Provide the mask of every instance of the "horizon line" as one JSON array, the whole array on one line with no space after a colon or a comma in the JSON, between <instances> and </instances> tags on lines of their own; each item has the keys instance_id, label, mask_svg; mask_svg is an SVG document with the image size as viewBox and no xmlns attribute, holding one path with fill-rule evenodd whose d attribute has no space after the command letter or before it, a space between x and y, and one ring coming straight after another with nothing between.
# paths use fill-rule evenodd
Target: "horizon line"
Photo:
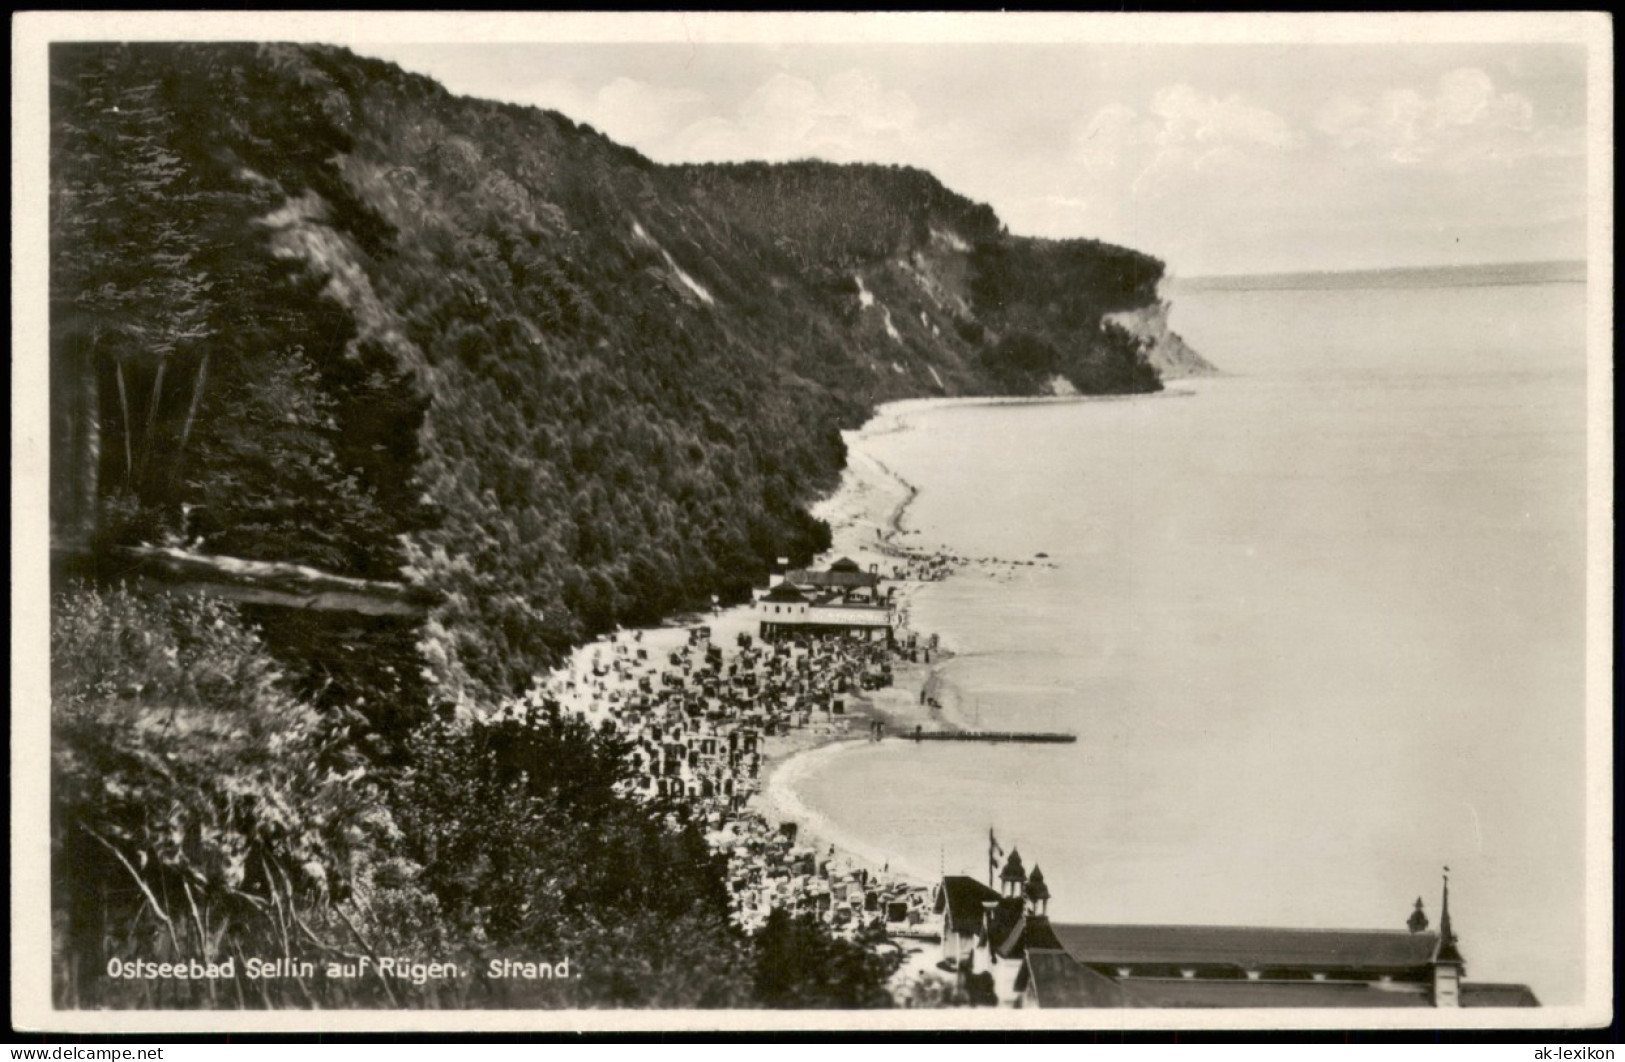
<instances>
[{"instance_id":1,"label":"horizon line","mask_svg":"<svg viewBox=\"0 0 1625 1062\"><path fill-rule=\"evenodd\" d=\"M1371 266L1352 268L1329 268L1190 274L1169 273L1165 280L1175 283L1215 280L1263 279L1267 278L1337 276L1479 270L1513 268L1527 269L1535 267L1572 267L1589 268L1588 258L1574 258L1501 260L1467 263L1445 263L1414 265Z\"/></svg>"}]
</instances>

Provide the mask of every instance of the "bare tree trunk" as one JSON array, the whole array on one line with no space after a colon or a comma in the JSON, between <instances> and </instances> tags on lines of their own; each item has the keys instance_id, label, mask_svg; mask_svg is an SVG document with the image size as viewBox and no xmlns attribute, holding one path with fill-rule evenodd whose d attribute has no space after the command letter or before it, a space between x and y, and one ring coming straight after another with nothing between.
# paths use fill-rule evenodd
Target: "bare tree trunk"
<instances>
[{"instance_id":1,"label":"bare tree trunk","mask_svg":"<svg viewBox=\"0 0 1625 1062\"><path fill-rule=\"evenodd\" d=\"M121 416L123 424L125 465L126 465L126 486L129 486L132 473L133 454L131 438L130 415L122 358L115 361Z\"/></svg>"},{"instance_id":2,"label":"bare tree trunk","mask_svg":"<svg viewBox=\"0 0 1625 1062\"><path fill-rule=\"evenodd\" d=\"M143 433L143 455L140 463L142 471L141 479L144 484L147 480L147 470L153 446L156 421L162 394L162 389L168 362L168 355L160 359L154 381Z\"/></svg>"},{"instance_id":3,"label":"bare tree trunk","mask_svg":"<svg viewBox=\"0 0 1625 1062\"><path fill-rule=\"evenodd\" d=\"M97 360L93 349L80 360L79 402L81 415L78 428L79 444L77 455L77 510L75 523L78 531L88 539L98 528L99 479L101 442L100 421L100 393Z\"/></svg>"},{"instance_id":4,"label":"bare tree trunk","mask_svg":"<svg viewBox=\"0 0 1625 1062\"><path fill-rule=\"evenodd\" d=\"M188 411L179 440L177 455L185 449L192 431L203 393L209 364L209 353L205 352L199 366Z\"/></svg>"}]
</instances>

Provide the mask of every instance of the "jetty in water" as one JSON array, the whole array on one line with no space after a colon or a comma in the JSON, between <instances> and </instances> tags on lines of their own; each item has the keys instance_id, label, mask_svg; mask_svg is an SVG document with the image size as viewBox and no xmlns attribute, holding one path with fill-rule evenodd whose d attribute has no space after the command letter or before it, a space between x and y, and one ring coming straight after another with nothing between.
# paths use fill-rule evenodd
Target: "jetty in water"
<instances>
[{"instance_id":1,"label":"jetty in water","mask_svg":"<svg viewBox=\"0 0 1625 1062\"><path fill-rule=\"evenodd\" d=\"M1075 743L1077 739L1075 734L1056 732L971 731L916 731L913 735L914 741L969 741L1003 743Z\"/></svg>"}]
</instances>

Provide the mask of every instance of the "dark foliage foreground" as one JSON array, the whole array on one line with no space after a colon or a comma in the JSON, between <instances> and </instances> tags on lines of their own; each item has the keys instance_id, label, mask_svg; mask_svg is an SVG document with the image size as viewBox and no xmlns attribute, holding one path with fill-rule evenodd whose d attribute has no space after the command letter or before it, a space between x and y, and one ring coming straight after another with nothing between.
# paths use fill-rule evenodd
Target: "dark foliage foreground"
<instances>
[{"instance_id":1,"label":"dark foliage foreground","mask_svg":"<svg viewBox=\"0 0 1625 1062\"><path fill-rule=\"evenodd\" d=\"M858 945L833 939L818 923L776 916L755 940L730 925L722 865L679 809L639 803L617 790L627 763L618 737L546 708L499 713L487 721L438 720L421 725L409 766L383 772L352 749L360 717L316 710L285 693L274 662L232 609L219 603L76 588L57 596L53 629L52 857L55 998L63 1006L160 1007L805 1007L890 1005L883 983L895 966ZM232 964L233 977L190 979L109 976L110 962ZM543 976L489 977L492 961L548 966ZM252 977L250 964L294 960L279 976ZM458 976L415 977L435 962L458 966Z\"/></svg>"}]
</instances>

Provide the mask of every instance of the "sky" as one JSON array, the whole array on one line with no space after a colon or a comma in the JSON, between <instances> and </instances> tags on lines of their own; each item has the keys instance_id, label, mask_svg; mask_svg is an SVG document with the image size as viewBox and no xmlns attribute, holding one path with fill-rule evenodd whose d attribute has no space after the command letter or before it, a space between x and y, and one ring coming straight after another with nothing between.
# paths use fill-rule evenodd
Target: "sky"
<instances>
[{"instance_id":1,"label":"sky","mask_svg":"<svg viewBox=\"0 0 1625 1062\"><path fill-rule=\"evenodd\" d=\"M1584 258L1586 224L1586 50L1578 44L1470 44L618 43L351 43L351 47L432 76L454 92L556 109L661 162L807 158L906 164L928 169L954 190L992 205L1014 234L1105 239L1155 253L1181 276Z\"/></svg>"}]
</instances>

